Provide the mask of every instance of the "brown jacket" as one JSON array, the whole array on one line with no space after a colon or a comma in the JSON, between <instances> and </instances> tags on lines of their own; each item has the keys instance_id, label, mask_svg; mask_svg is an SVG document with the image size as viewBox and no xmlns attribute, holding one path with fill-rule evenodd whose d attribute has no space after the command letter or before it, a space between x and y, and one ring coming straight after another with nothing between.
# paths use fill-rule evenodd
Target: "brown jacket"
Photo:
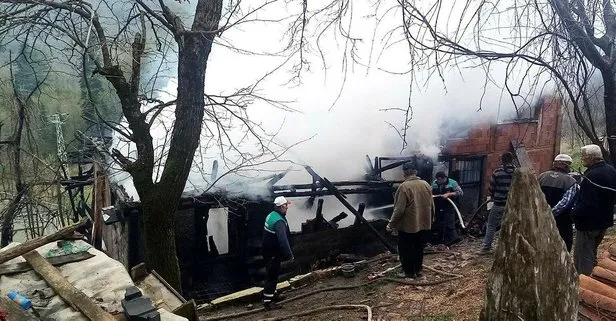
<instances>
[{"instance_id":1,"label":"brown jacket","mask_svg":"<svg viewBox=\"0 0 616 321\"><path fill-rule=\"evenodd\" d=\"M425 230L430 230L435 214L435 208L432 196L432 190L429 184L416 176L411 176L404 181L398 188L394 197L394 210L390 222L390 226L394 229L408 233L414 233Z\"/></svg>"}]
</instances>

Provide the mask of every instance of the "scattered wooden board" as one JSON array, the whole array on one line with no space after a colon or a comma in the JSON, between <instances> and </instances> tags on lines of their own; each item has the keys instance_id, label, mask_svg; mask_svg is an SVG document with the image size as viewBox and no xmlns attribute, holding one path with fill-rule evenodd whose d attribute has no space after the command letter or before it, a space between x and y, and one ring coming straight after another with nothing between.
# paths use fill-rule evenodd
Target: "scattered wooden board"
<instances>
[{"instance_id":1,"label":"scattered wooden board","mask_svg":"<svg viewBox=\"0 0 616 321\"><path fill-rule=\"evenodd\" d=\"M158 279L154 274L150 274L141 280L135 283L143 292L144 296L150 298L153 302L157 302L162 301L161 305L157 305L158 308L164 308L165 310L172 311L176 309L181 306L184 302L173 293L167 289L167 287L161 282Z\"/></svg>"},{"instance_id":2,"label":"scattered wooden board","mask_svg":"<svg viewBox=\"0 0 616 321\"><path fill-rule=\"evenodd\" d=\"M22 255L32 267L51 287L54 291L68 303L71 307L77 311L81 311L86 317L93 321L116 321L114 317L105 311L81 291L76 288L67 281L57 269L48 262L36 251L31 251Z\"/></svg>"},{"instance_id":3,"label":"scattered wooden board","mask_svg":"<svg viewBox=\"0 0 616 321\"><path fill-rule=\"evenodd\" d=\"M95 256L87 252L82 252L80 253L71 254L47 258L45 259L53 266L57 266L69 263L82 261L90 258ZM0 275L6 275L27 272L33 269L30 264L26 262L21 263L9 264L0 265Z\"/></svg>"},{"instance_id":4,"label":"scattered wooden board","mask_svg":"<svg viewBox=\"0 0 616 321\"><path fill-rule=\"evenodd\" d=\"M0 296L0 309L1 309L8 313L6 321L35 321L40 319L35 318L32 314L28 312L23 310L17 303L3 296Z\"/></svg>"},{"instance_id":5,"label":"scattered wooden board","mask_svg":"<svg viewBox=\"0 0 616 321\"><path fill-rule=\"evenodd\" d=\"M29 240L23 243L8 249L4 251L0 252L0 264L4 263L12 259L34 250L39 247L51 242L59 240L66 236L70 235L79 227L85 224L87 221L85 218L78 222L78 223L64 228L56 232L49 235Z\"/></svg>"},{"instance_id":6,"label":"scattered wooden board","mask_svg":"<svg viewBox=\"0 0 616 321\"><path fill-rule=\"evenodd\" d=\"M237 292L215 299L210 303L213 305L220 305L239 301L251 299L261 294L264 288L258 287L252 287L247 289ZM286 281L277 284L277 290L283 291L291 287L290 282Z\"/></svg>"}]
</instances>

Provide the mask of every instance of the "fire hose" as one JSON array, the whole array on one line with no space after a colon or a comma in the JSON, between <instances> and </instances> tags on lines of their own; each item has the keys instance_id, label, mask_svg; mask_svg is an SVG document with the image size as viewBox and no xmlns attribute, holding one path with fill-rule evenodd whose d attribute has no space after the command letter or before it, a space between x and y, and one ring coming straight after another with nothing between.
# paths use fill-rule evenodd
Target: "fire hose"
<instances>
[{"instance_id":1,"label":"fire hose","mask_svg":"<svg viewBox=\"0 0 616 321\"><path fill-rule=\"evenodd\" d=\"M450 198L446 198L447 201L449 201L455 210L459 219L462 229L466 229L462 216L458 208L455 203ZM433 198L441 197L441 195L434 195Z\"/></svg>"}]
</instances>

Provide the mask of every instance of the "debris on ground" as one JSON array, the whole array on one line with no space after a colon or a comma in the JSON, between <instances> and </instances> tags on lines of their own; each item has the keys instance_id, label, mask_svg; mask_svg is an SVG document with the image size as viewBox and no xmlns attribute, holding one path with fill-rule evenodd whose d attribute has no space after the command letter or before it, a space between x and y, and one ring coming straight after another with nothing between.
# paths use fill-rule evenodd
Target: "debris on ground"
<instances>
[{"instance_id":1,"label":"debris on ground","mask_svg":"<svg viewBox=\"0 0 616 321\"><path fill-rule=\"evenodd\" d=\"M207 305L201 306L200 321L227 320L284 320L292 317L292 320L365 320L370 313L372 320L414 320L422 317L427 320L431 317L440 320L477 320L483 299L485 288L485 282L491 263L491 258L476 256L479 240L470 238L450 248L433 246L426 249L423 277L418 279L400 279L395 277L399 264L397 256L389 253L384 253L367 261L364 268L358 270L353 278L347 278L338 273L331 273L338 268L332 268L313 272L314 276L301 276L302 282L294 284L285 294L288 298L280 304L283 308L265 312L261 307L259 294L254 295L249 304L245 301L218 307Z\"/></svg>"}]
</instances>

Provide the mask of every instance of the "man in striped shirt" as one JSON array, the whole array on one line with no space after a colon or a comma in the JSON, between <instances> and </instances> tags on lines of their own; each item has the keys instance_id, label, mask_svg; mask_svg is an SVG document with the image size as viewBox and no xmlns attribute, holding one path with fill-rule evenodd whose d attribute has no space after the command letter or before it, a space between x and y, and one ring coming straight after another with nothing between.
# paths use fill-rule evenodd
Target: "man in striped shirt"
<instances>
[{"instance_id":1,"label":"man in striped shirt","mask_svg":"<svg viewBox=\"0 0 616 321\"><path fill-rule=\"evenodd\" d=\"M501 225L506 203L512 180L512 176L516 166L513 163L513 156L510 152L506 152L501 155L501 161L502 165L493 172L490 183L489 193L493 202L493 206L489 213L485 236L480 254L490 254L492 250L492 244L497 230L499 230Z\"/></svg>"}]
</instances>

